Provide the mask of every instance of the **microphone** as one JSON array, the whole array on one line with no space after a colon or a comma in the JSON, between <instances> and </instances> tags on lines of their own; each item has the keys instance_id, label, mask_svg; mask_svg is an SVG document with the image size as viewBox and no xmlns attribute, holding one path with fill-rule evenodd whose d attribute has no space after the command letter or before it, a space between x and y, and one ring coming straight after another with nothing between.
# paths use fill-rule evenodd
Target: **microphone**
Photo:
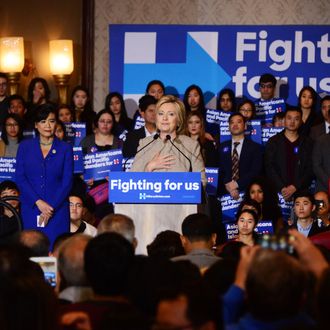
<instances>
[{"instance_id":1,"label":"microphone","mask_svg":"<svg viewBox=\"0 0 330 330\"><path fill-rule=\"evenodd\" d=\"M159 138L159 134L157 132L153 137L153 139L143 147L139 150L136 152L135 156L136 158L136 155L147 147L151 144L156 140ZM129 159L130 159L132 158L127 158L124 163L123 165L123 169L126 170L126 165Z\"/></svg>"},{"instance_id":2,"label":"microphone","mask_svg":"<svg viewBox=\"0 0 330 330\"><path fill-rule=\"evenodd\" d=\"M172 142L171 137L170 135L166 135L166 140L169 140L172 145L186 158L189 162L189 172L192 172L192 165L191 161L177 146Z\"/></svg>"}]
</instances>

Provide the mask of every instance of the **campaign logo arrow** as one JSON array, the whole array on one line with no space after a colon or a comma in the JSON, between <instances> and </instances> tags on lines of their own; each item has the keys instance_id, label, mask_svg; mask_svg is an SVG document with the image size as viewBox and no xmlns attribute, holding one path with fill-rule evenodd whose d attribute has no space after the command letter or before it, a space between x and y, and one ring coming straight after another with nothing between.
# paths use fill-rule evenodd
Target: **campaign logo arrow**
<instances>
[{"instance_id":1,"label":"campaign logo arrow","mask_svg":"<svg viewBox=\"0 0 330 330\"><path fill-rule=\"evenodd\" d=\"M145 64L124 64L124 94L144 94L148 82L154 79L159 79L167 86L172 86L176 88L179 94L183 95L187 87L192 84L200 86L204 93L209 92L216 94L232 79L209 55L188 33L187 36L187 44L186 63L167 63Z\"/></svg>"}]
</instances>

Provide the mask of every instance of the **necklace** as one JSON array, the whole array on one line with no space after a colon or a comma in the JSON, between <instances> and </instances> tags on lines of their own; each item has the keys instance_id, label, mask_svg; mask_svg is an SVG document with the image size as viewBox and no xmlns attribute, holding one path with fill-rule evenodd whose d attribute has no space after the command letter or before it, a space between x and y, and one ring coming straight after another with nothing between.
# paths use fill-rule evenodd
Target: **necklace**
<instances>
[{"instance_id":1,"label":"necklace","mask_svg":"<svg viewBox=\"0 0 330 330\"><path fill-rule=\"evenodd\" d=\"M46 143L44 143L40 141L39 140L40 144L40 145L44 146L48 146L52 144L53 142L53 141Z\"/></svg>"}]
</instances>

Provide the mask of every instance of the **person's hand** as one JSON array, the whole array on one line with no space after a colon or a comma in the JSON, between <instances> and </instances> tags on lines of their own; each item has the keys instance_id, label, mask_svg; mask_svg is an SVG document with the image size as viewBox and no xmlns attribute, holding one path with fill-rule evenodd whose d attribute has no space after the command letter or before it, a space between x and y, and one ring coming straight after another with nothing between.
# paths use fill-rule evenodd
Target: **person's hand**
<instances>
[{"instance_id":1,"label":"person's hand","mask_svg":"<svg viewBox=\"0 0 330 330\"><path fill-rule=\"evenodd\" d=\"M233 199L238 200L239 198L239 194L238 185L236 181L233 180L224 185L226 189Z\"/></svg>"},{"instance_id":2,"label":"person's hand","mask_svg":"<svg viewBox=\"0 0 330 330\"><path fill-rule=\"evenodd\" d=\"M70 327L70 329L83 330L92 330L90 319L87 313L79 311L75 311L73 312L68 312L62 315L60 320L61 326L66 327Z\"/></svg>"},{"instance_id":3,"label":"person's hand","mask_svg":"<svg viewBox=\"0 0 330 330\"><path fill-rule=\"evenodd\" d=\"M240 253L240 260L237 267L236 272L236 274L234 284L244 290L245 290L245 283L249 268L254 257L256 253L260 248L259 246L245 246L241 248Z\"/></svg>"},{"instance_id":4,"label":"person's hand","mask_svg":"<svg viewBox=\"0 0 330 330\"><path fill-rule=\"evenodd\" d=\"M92 187L94 183L94 179L92 178L88 180L87 183L88 187Z\"/></svg>"},{"instance_id":5,"label":"person's hand","mask_svg":"<svg viewBox=\"0 0 330 330\"><path fill-rule=\"evenodd\" d=\"M165 169L169 169L174 163L175 158L174 157L173 155L160 155L160 153L157 153L149 163L147 164L146 169L147 172L151 172L155 170Z\"/></svg>"},{"instance_id":6,"label":"person's hand","mask_svg":"<svg viewBox=\"0 0 330 330\"><path fill-rule=\"evenodd\" d=\"M305 266L311 271L318 277L320 277L324 270L329 267L327 262L320 251L312 242L312 241L300 233L295 229L289 229L289 234L293 237L288 241L294 248L297 253L299 258L303 264Z\"/></svg>"},{"instance_id":7,"label":"person's hand","mask_svg":"<svg viewBox=\"0 0 330 330\"><path fill-rule=\"evenodd\" d=\"M213 136L209 133L205 132L205 138L210 141L215 142L215 140Z\"/></svg>"},{"instance_id":8,"label":"person's hand","mask_svg":"<svg viewBox=\"0 0 330 330\"><path fill-rule=\"evenodd\" d=\"M40 199L36 201L36 204L38 208L39 209L41 214L42 214L49 219L53 214L54 210L52 206L51 206L46 202Z\"/></svg>"},{"instance_id":9,"label":"person's hand","mask_svg":"<svg viewBox=\"0 0 330 330\"><path fill-rule=\"evenodd\" d=\"M41 101L43 97L43 94L40 92L42 91L36 90L34 91L33 92L33 103L35 104L39 104Z\"/></svg>"},{"instance_id":10,"label":"person's hand","mask_svg":"<svg viewBox=\"0 0 330 330\"><path fill-rule=\"evenodd\" d=\"M283 197L286 201L290 200L292 196L296 191L296 190L295 186L291 185L288 186L283 188L282 188L281 192L283 196Z\"/></svg>"},{"instance_id":11,"label":"person's hand","mask_svg":"<svg viewBox=\"0 0 330 330\"><path fill-rule=\"evenodd\" d=\"M47 215L42 213L43 214L40 214L38 222L38 226L42 227L46 227L50 218L51 217Z\"/></svg>"},{"instance_id":12,"label":"person's hand","mask_svg":"<svg viewBox=\"0 0 330 330\"><path fill-rule=\"evenodd\" d=\"M231 191L230 192L231 197L235 200L238 200L240 196L239 195L239 191L236 189L235 189Z\"/></svg>"}]
</instances>

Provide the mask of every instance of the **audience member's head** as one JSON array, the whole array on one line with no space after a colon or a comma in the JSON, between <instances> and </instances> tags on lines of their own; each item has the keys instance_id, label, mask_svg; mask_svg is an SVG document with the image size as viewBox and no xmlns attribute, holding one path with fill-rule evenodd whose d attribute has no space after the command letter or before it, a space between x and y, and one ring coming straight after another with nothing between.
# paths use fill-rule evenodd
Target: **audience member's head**
<instances>
[{"instance_id":1,"label":"audience member's head","mask_svg":"<svg viewBox=\"0 0 330 330\"><path fill-rule=\"evenodd\" d=\"M19 233L19 242L24 246L28 248L32 257L38 257L47 256L49 255L50 247L50 242L47 236L42 232L37 230L31 230L25 230Z\"/></svg>"},{"instance_id":2,"label":"audience member's head","mask_svg":"<svg viewBox=\"0 0 330 330\"><path fill-rule=\"evenodd\" d=\"M84 265L84 253L87 245L91 238L90 236L82 234L78 234L64 241L61 245L59 249L58 264L58 268L61 278L61 289L72 286L87 286L87 279L85 274Z\"/></svg>"},{"instance_id":3,"label":"audience member's head","mask_svg":"<svg viewBox=\"0 0 330 330\"><path fill-rule=\"evenodd\" d=\"M170 259L177 256L184 255L185 253L180 238L180 234L174 231L170 230L165 230L167 231L160 232L156 237L147 247L148 256L153 257Z\"/></svg>"},{"instance_id":4,"label":"audience member's head","mask_svg":"<svg viewBox=\"0 0 330 330\"><path fill-rule=\"evenodd\" d=\"M267 101L273 98L274 98L275 92L276 83L277 83L276 79L272 74L266 73L262 75L261 74L259 81L259 90L261 95L261 99Z\"/></svg>"},{"instance_id":5,"label":"audience member's head","mask_svg":"<svg viewBox=\"0 0 330 330\"><path fill-rule=\"evenodd\" d=\"M246 283L246 290L248 306L250 312L255 318L265 321L271 321L288 318L297 314L301 309L307 281L307 275L302 265L295 259L285 253L266 249L258 250L256 255L249 268Z\"/></svg>"},{"instance_id":6,"label":"audience member's head","mask_svg":"<svg viewBox=\"0 0 330 330\"><path fill-rule=\"evenodd\" d=\"M186 253L190 251L197 245L201 248L200 244L211 249L215 245L216 239L216 235L215 230L213 224L211 220L207 215L200 213L196 213L187 216L183 221L182 226L182 243Z\"/></svg>"},{"instance_id":7,"label":"audience member's head","mask_svg":"<svg viewBox=\"0 0 330 330\"><path fill-rule=\"evenodd\" d=\"M121 296L125 295L126 287L126 281L130 266L134 258L134 250L132 244L122 236L116 233L103 233L92 239L87 245L84 258L86 275L95 294L99 296Z\"/></svg>"},{"instance_id":8,"label":"audience member's head","mask_svg":"<svg viewBox=\"0 0 330 330\"><path fill-rule=\"evenodd\" d=\"M11 330L17 329L36 330L53 330L58 329L57 324L57 308L56 299L52 289L45 281L43 273L40 267L35 263L29 260L22 247L17 246L15 247L0 247L0 328Z\"/></svg>"},{"instance_id":9,"label":"audience member's head","mask_svg":"<svg viewBox=\"0 0 330 330\"><path fill-rule=\"evenodd\" d=\"M121 214L111 214L104 217L101 221L98 226L98 235L107 232L114 232L121 235L126 239L136 248L138 242L135 237L135 226L133 220L129 217L125 215Z\"/></svg>"}]
</instances>

